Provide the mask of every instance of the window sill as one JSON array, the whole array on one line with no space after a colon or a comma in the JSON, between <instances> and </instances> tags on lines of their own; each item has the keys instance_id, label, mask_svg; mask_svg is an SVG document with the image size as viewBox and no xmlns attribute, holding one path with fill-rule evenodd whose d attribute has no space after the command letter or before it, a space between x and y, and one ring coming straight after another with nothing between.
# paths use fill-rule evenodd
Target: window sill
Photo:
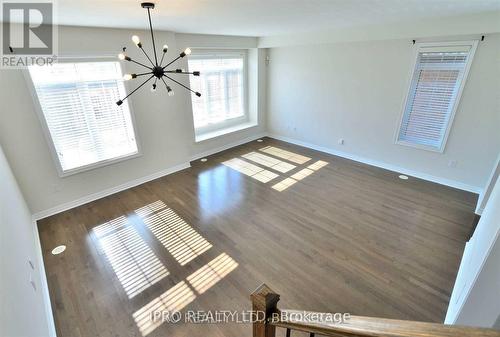
<instances>
[{"instance_id":1,"label":"window sill","mask_svg":"<svg viewBox=\"0 0 500 337\"><path fill-rule=\"evenodd\" d=\"M244 122L246 123L239 124L234 126L228 127L214 131L204 133L200 134L195 134L195 142L197 143L211 139L215 138L232 133L254 127L258 125L256 122Z\"/></svg>"},{"instance_id":2,"label":"window sill","mask_svg":"<svg viewBox=\"0 0 500 337\"><path fill-rule=\"evenodd\" d=\"M78 167L64 171L59 167L58 168L59 177L62 178L85 172L112 165L121 162L133 159L142 156L142 154L139 150L138 152L130 154L125 155L120 157L99 161L95 163L83 166Z\"/></svg>"},{"instance_id":3,"label":"window sill","mask_svg":"<svg viewBox=\"0 0 500 337\"><path fill-rule=\"evenodd\" d=\"M404 146L411 147L432 152L443 153L444 151L444 144L439 148L427 145L418 144L406 141L398 140L395 143L395 144Z\"/></svg>"}]
</instances>

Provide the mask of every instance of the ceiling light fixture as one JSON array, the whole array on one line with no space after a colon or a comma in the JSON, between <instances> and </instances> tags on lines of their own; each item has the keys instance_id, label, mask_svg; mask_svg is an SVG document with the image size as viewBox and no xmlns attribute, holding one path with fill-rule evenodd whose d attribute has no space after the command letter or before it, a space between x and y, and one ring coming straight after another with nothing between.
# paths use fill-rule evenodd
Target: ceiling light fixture
<instances>
[{"instance_id":1,"label":"ceiling light fixture","mask_svg":"<svg viewBox=\"0 0 500 337\"><path fill-rule=\"evenodd\" d=\"M192 90L187 86L172 78L170 74L185 74L189 75L200 76L200 71L187 72L183 69L166 70L166 68L175 62L191 53L191 49L187 48L174 59L163 67L163 61L169 47L165 44L162 48L162 56L159 63L157 54L151 19L150 10L155 8L155 4L150 2L143 2L140 7L147 9L154 57L154 62L145 51L139 37L136 35L132 36L132 40L137 47L142 51L152 66L150 66L134 60L125 53L126 47L124 47L122 52L118 56L119 60L132 62L149 70L148 72L133 74L124 74L124 80L128 81L143 76L150 76L130 93L122 99L119 100L115 103L119 106L124 103L122 102L133 94L148 82L154 78L154 82L151 89L152 93L156 91L158 80L161 80L165 86L169 96L173 96L174 92L165 79L166 78L171 81L192 92L200 98L201 94Z\"/></svg>"}]
</instances>

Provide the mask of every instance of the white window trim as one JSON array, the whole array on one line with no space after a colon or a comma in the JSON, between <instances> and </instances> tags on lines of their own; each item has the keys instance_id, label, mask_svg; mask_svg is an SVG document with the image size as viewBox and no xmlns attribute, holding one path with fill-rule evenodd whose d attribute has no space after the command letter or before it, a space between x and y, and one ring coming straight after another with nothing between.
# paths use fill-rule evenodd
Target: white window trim
<instances>
[{"instance_id":1,"label":"white window trim","mask_svg":"<svg viewBox=\"0 0 500 337\"><path fill-rule=\"evenodd\" d=\"M197 143L198 143L209 140L229 134L241 131L257 126L258 124L255 122L248 121L248 122L241 123L236 125L227 127L222 129L218 129L214 131L208 133L204 133L199 135L195 135L196 144Z\"/></svg>"},{"instance_id":2,"label":"white window trim","mask_svg":"<svg viewBox=\"0 0 500 337\"><path fill-rule=\"evenodd\" d=\"M141 144L137 130L135 116L130 99L128 103L130 112L133 130L137 147L137 152L135 153L101 161L76 168L64 171L59 160L55 146L40 103L38 97L35 87L28 68L22 69L22 71L34 104L36 114L40 122L45 139L47 143L59 177L62 178L103 167L115 164L120 162L139 157L143 155ZM116 57L108 56L97 57L91 56L80 57L73 56L69 57L58 57L58 63L69 62L108 62L117 61ZM125 80L124 84L126 92L130 92L130 88ZM122 74L126 73L124 71L123 65L120 61L120 67Z\"/></svg>"},{"instance_id":3,"label":"white window trim","mask_svg":"<svg viewBox=\"0 0 500 337\"><path fill-rule=\"evenodd\" d=\"M230 57L238 54L243 56L243 62L244 66L243 73L244 92L243 99L244 116L233 118L217 124L196 129L194 126L194 117L191 100L191 114L192 116L195 141L197 143L230 133L239 131L252 126L250 122L249 105L248 61L248 50L244 49L194 49L189 58L194 59L200 58L203 59L217 59L223 57ZM193 71L191 68L189 71Z\"/></svg>"},{"instance_id":4,"label":"white window trim","mask_svg":"<svg viewBox=\"0 0 500 337\"><path fill-rule=\"evenodd\" d=\"M470 40L466 41L431 42L417 42L414 49L412 66L410 69L410 73L406 87L407 91L401 111L399 122L394 139L395 144L411 147L434 152L443 153L446 146L456 112L458 108L463 90L468 77L469 72L478 44L478 40ZM417 64L419 51L423 48L438 47L446 48L451 46L470 46L469 54L462 81L457 93L457 95L450 114L446 130L440 148L398 140L404 118L406 106L411 95L412 89L412 81Z\"/></svg>"}]
</instances>

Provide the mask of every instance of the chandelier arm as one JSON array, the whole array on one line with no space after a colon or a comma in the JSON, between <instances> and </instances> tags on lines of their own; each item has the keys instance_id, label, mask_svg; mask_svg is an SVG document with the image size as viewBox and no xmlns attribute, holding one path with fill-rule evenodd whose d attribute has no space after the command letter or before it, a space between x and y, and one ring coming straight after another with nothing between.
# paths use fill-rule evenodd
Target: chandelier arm
<instances>
[{"instance_id":1,"label":"chandelier arm","mask_svg":"<svg viewBox=\"0 0 500 337\"><path fill-rule=\"evenodd\" d=\"M181 56L179 56L173 60L169 63L163 67L162 68L164 69L175 62L181 58Z\"/></svg>"},{"instance_id":2,"label":"chandelier arm","mask_svg":"<svg viewBox=\"0 0 500 337\"><path fill-rule=\"evenodd\" d=\"M190 91L193 93L194 93L198 95L199 93L195 91L194 91L188 87L172 78L167 75L163 75L166 77L175 83L176 83L181 86Z\"/></svg>"},{"instance_id":3,"label":"chandelier arm","mask_svg":"<svg viewBox=\"0 0 500 337\"><path fill-rule=\"evenodd\" d=\"M143 86L152 78L155 76L153 75L150 76L150 77L141 84L135 89L122 99L120 100L123 101L127 99L127 98L133 94Z\"/></svg>"},{"instance_id":4,"label":"chandelier arm","mask_svg":"<svg viewBox=\"0 0 500 337\"><path fill-rule=\"evenodd\" d=\"M143 48L142 45L139 47L140 49L144 54L150 62L151 63L154 68L155 66L155 65L151 59L147 54Z\"/></svg>"},{"instance_id":5,"label":"chandelier arm","mask_svg":"<svg viewBox=\"0 0 500 337\"><path fill-rule=\"evenodd\" d=\"M156 50L154 35L152 25L151 17L150 12L150 8L147 8L149 22L151 35L152 42L153 48L153 52L155 59L155 65L158 66L158 62Z\"/></svg>"},{"instance_id":6,"label":"chandelier arm","mask_svg":"<svg viewBox=\"0 0 500 337\"><path fill-rule=\"evenodd\" d=\"M169 87L165 80L162 78L161 79L165 86L168 92Z\"/></svg>"},{"instance_id":7,"label":"chandelier arm","mask_svg":"<svg viewBox=\"0 0 500 337\"><path fill-rule=\"evenodd\" d=\"M164 58L164 57L166 53L167 52L163 52L163 54L160 62L159 65L161 68Z\"/></svg>"},{"instance_id":8,"label":"chandelier arm","mask_svg":"<svg viewBox=\"0 0 500 337\"><path fill-rule=\"evenodd\" d=\"M153 93L155 91L157 86L157 82L158 78L156 76L154 79L154 82L151 89Z\"/></svg>"},{"instance_id":9,"label":"chandelier arm","mask_svg":"<svg viewBox=\"0 0 500 337\"><path fill-rule=\"evenodd\" d=\"M152 70L152 68L142 63L136 61L132 59L129 60L129 61L142 66L148 69Z\"/></svg>"},{"instance_id":10,"label":"chandelier arm","mask_svg":"<svg viewBox=\"0 0 500 337\"><path fill-rule=\"evenodd\" d=\"M152 72L147 72L143 73L140 73L136 74L136 77L147 75L151 75L154 73Z\"/></svg>"},{"instance_id":11,"label":"chandelier arm","mask_svg":"<svg viewBox=\"0 0 500 337\"><path fill-rule=\"evenodd\" d=\"M194 75L194 72L178 72L174 70L169 70L167 71L163 71L166 73L184 74L190 75Z\"/></svg>"}]
</instances>

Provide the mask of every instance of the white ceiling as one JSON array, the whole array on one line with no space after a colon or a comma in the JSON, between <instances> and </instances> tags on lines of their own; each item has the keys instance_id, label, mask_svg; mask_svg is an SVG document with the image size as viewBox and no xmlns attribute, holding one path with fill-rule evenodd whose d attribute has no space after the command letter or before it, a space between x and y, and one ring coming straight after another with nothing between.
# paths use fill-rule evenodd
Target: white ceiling
<instances>
[{"instance_id":1,"label":"white ceiling","mask_svg":"<svg viewBox=\"0 0 500 337\"><path fill-rule=\"evenodd\" d=\"M154 28L178 32L254 36L269 36L379 24L414 21L423 19L472 14L488 11L500 10L500 0L289 0L156 0L156 8L152 11ZM147 24L146 11L140 7L141 1L133 0L58 0L59 24L70 25L128 28L145 28Z\"/></svg>"}]
</instances>

